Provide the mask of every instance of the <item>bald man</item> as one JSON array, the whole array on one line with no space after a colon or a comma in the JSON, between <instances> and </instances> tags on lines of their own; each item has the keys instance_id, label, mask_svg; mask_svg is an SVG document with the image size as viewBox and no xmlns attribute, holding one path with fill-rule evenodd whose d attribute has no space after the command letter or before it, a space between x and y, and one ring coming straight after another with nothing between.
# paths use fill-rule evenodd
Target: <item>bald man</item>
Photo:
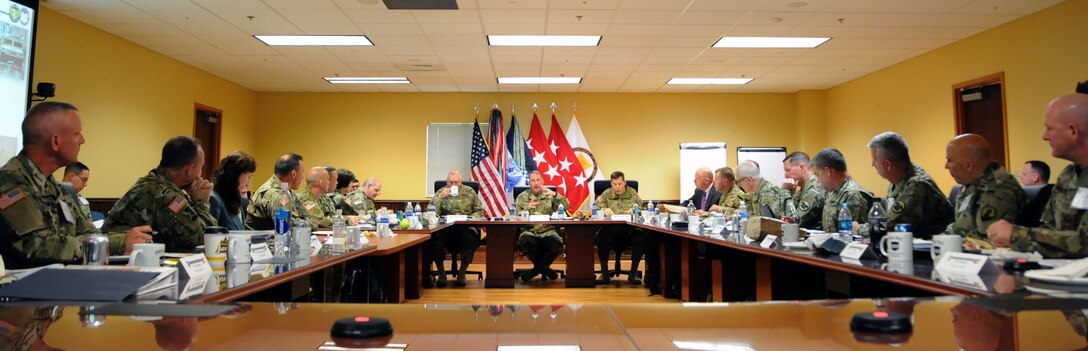
<instances>
[{"instance_id":1,"label":"bald man","mask_svg":"<svg viewBox=\"0 0 1088 351\"><path fill-rule=\"evenodd\" d=\"M310 223L312 228L328 228L332 226L332 219L335 214L332 210L331 199L324 195L328 189L329 179L329 173L325 167L313 167L308 170L305 178L306 187L293 191L302 203L304 211L309 214Z\"/></svg>"},{"instance_id":2,"label":"bald man","mask_svg":"<svg viewBox=\"0 0 1088 351\"><path fill-rule=\"evenodd\" d=\"M1000 220L1017 223L1021 209L1026 205L1026 195L1014 176L994 160L990 145L986 139L976 134L962 134L950 141L946 149L946 167L956 182L965 186L953 201L955 214L954 221L946 227L948 233L987 241L986 229L994 222Z\"/></svg>"},{"instance_id":3,"label":"bald man","mask_svg":"<svg viewBox=\"0 0 1088 351\"><path fill-rule=\"evenodd\" d=\"M1088 207L1088 159L1088 94L1071 94L1051 100L1046 112L1043 139L1049 141L1053 156L1072 161L1060 174L1053 189L1053 193L1042 215L1042 225L1038 227L1019 226L1005 220L1000 220L992 224L987 232L992 243L998 247L1011 247L1018 251L1038 251L1047 258L1079 258L1088 256L1088 246L1085 238L1088 233L1088 216L1083 216Z\"/></svg>"},{"instance_id":4,"label":"bald man","mask_svg":"<svg viewBox=\"0 0 1088 351\"><path fill-rule=\"evenodd\" d=\"M692 197L685 201L682 205L689 203L693 203L696 209L696 214L701 214L707 211L719 202L722 194L713 187L713 173L709 167L702 167L697 170L695 174L694 183L696 188Z\"/></svg>"},{"instance_id":5,"label":"bald man","mask_svg":"<svg viewBox=\"0 0 1088 351\"><path fill-rule=\"evenodd\" d=\"M79 202L56 182L52 175L58 169L75 163L84 140L80 112L73 106L65 102L41 102L28 111L22 124L23 150L0 168L0 251L7 268L25 268L59 262L72 264L82 258L81 235L98 233L88 217L78 210ZM133 244L152 240L150 226L143 225L109 235L110 253L130 253Z\"/></svg>"}]
</instances>

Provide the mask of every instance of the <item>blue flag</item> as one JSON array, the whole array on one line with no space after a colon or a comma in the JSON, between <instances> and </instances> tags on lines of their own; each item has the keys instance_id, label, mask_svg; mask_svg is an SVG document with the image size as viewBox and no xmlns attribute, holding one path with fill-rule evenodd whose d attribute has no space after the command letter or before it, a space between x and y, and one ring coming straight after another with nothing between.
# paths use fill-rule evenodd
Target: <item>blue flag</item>
<instances>
[{"instance_id":1,"label":"blue flag","mask_svg":"<svg viewBox=\"0 0 1088 351\"><path fill-rule=\"evenodd\" d=\"M528 173L537 169L529 148L528 149L524 136L520 130L516 115L512 113L509 130L506 134L506 145L509 152L507 176L507 184L508 192L512 192L514 186L528 186Z\"/></svg>"}]
</instances>

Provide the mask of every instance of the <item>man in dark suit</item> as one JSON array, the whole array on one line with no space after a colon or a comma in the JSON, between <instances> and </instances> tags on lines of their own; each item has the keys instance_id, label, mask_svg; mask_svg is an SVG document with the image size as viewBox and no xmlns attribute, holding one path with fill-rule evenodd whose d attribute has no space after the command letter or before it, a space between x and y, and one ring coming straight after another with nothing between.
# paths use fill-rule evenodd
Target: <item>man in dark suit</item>
<instances>
[{"instance_id":1,"label":"man in dark suit","mask_svg":"<svg viewBox=\"0 0 1088 351\"><path fill-rule=\"evenodd\" d=\"M715 188L711 186L713 183L713 173L709 167L701 167L696 172L694 181L696 189L692 197L680 204L686 206L689 201L695 205L696 209L696 214L701 214L709 210L710 207L718 203L722 194L718 192Z\"/></svg>"}]
</instances>

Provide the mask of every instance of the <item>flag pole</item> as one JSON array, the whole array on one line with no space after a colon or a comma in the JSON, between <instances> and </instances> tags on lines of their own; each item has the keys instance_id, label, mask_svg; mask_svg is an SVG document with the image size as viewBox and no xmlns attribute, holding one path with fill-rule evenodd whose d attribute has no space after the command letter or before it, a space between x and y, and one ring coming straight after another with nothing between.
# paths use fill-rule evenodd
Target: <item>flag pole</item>
<instances>
[{"instance_id":1,"label":"flag pole","mask_svg":"<svg viewBox=\"0 0 1088 351\"><path fill-rule=\"evenodd\" d=\"M550 107L551 107L552 112L554 113L556 110L557 106L555 102L552 102Z\"/></svg>"},{"instance_id":2,"label":"flag pole","mask_svg":"<svg viewBox=\"0 0 1088 351\"><path fill-rule=\"evenodd\" d=\"M537 103L535 103L532 105L532 109L534 113L539 109L539 107Z\"/></svg>"},{"instance_id":3,"label":"flag pole","mask_svg":"<svg viewBox=\"0 0 1088 351\"><path fill-rule=\"evenodd\" d=\"M477 119L478 119L480 111L480 107L479 103L476 103L474 108L475 112L475 115Z\"/></svg>"}]
</instances>

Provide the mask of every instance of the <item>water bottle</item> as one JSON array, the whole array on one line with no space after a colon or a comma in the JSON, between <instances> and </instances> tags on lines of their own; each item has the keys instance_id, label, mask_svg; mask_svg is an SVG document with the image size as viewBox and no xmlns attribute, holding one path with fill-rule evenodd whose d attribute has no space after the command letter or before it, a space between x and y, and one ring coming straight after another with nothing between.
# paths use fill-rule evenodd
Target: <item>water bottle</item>
<instances>
[{"instance_id":1,"label":"water bottle","mask_svg":"<svg viewBox=\"0 0 1088 351\"><path fill-rule=\"evenodd\" d=\"M515 203L511 202L509 206L509 210L508 215L509 220L514 221L516 218L516 214Z\"/></svg>"},{"instance_id":2,"label":"water bottle","mask_svg":"<svg viewBox=\"0 0 1088 351\"><path fill-rule=\"evenodd\" d=\"M414 205L413 211L415 215L416 214L417 215L422 213L421 208L418 202Z\"/></svg>"},{"instance_id":3,"label":"water bottle","mask_svg":"<svg viewBox=\"0 0 1088 351\"><path fill-rule=\"evenodd\" d=\"M389 221L388 214L384 213L378 215L378 221L377 232L380 237L386 237L391 236L391 231L389 225Z\"/></svg>"},{"instance_id":4,"label":"water bottle","mask_svg":"<svg viewBox=\"0 0 1088 351\"><path fill-rule=\"evenodd\" d=\"M849 242L853 241L852 237L852 233L853 219L849 209L847 203L842 203L841 209L840 209L838 217L838 230L840 238L845 241Z\"/></svg>"},{"instance_id":5,"label":"water bottle","mask_svg":"<svg viewBox=\"0 0 1088 351\"><path fill-rule=\"evenodd\" d=\"M333 238L330 242L332 244L330 248L333 253L345 253L348 246L348 240L346 226L346 221L342 214L342 210L338 209L332 219Z\"/></svg>"},{"instance_id":6,"label":"water bottle","mask_svg":"<svg viewBox=\"0 0 1088 351\"><path fill-rule=\"evenodd\" d=\"M594 200L592 201L591 202L591 210L592 218L596 218L594 219L600 218L600 214L598 211L598 206L595 200Z\"/></svg>"},{"instance_id":7,"label":"water bottle","mask_svg":"<svg viewBox=\"0 0 1088 351\"><path fill-rule=\"evenodd\" d=\"M433 227L437 226L438 221L435 207L433 203L432 203L428 205L427 211L428 225L431 228L435 228Z\"/></svg>"},{"instance_id":8,"label":"water bottle","mask_svg":"<svg viewBox=\"0 0 1088 351\"><path fill-rule=\"evenodd\" d=\"M883 205L880 201L874 201L873 204L868 213L868 222L870 226L869 231L869 242L874 244L879 242L883 236L887 233L887 218L885 209Z\"/></svg>"},{"instance_id":9,"label":"water bottle","mask_svg":"<svg viewBox=\"0 0 1088 351\"><path fill-rule=\"evenodd\" d=\"M290 227L292 195L289 189L289 185L285 182L280 182L280 189L274 212L274 231L276 244L274 250L274 255L279 256L284 256L287 252L287 241L290 234Z\"/></svg>"},{"instance_id":10,"label":"water bottle","mask_svg":"<svg viewBox=\"0 0 1088 351\"><path fill-rule=\"evenodd\" d=\"M736 235L735 240L739 243L744 243L743 237L746 235L746 230L749 218L749 215L746 202L742 200L740 204L739 211L737 218L737 223L736 221L734 227L736 230Z\"/></svg>"},{"instance_id":11,"label":"water bottle","mask_svg":"<svg viewBox=\"0 0 1088 351\"><path fill-rule=\"evenodd\" d=\"M687 206L687 215L690 216L694 216L695 214L696 208L694 204L693 205L693 201L689 200Z\"/></svg>"},{"instance_id":12,"label":"water bottle","mask_svg":"<svg viewBox=\"0 0 1088 351\"><path fill-rule=\"evenodd\" d=\"M747 220L749 219L749 215L746 202L742 200L740 203L739 210L739 215L741 220Z\"/></svg>"},{"instance_id":13,"label":"water bottle","mask_svg":"<svg viewBox=\"0 0 1088 351\"><path fill-rule=\"evenodd\" d=\"M637 202L632 204L632 216L635 217L640 216L640 212L639 205Z\"/></svg>"},{"instance_id":14,"label":"water bottle","mask_svg":"<svg viewBox=\"0 0 1088 351\"><path fill-rule=\"evenodd\" d=\"M404 211L404 218L412 218L414 215L414 208L412 204L412 202L408 201Z\"/></svg>"},{"instance_id":15,"label":"water bottle","mask_svg":"<svg viewBox=\"0 0 1088 351\"><path fill-rule=\"evenodd\" d=\"M557 214L559 219L564 219L568 216L567 215L565 207L562 203L560 203L557 210Z\"/></svg>"},{"instance_id":16,"label":"water bottle","mask_svg":"<svg viewBox=\"0 0 1088 351\"><path fill-rule=\"evenodd\" d=\"M646 209L647 213L651 216L653 216L656 211L652 201L647 201Z\"/></svg>"}]
</instances>

